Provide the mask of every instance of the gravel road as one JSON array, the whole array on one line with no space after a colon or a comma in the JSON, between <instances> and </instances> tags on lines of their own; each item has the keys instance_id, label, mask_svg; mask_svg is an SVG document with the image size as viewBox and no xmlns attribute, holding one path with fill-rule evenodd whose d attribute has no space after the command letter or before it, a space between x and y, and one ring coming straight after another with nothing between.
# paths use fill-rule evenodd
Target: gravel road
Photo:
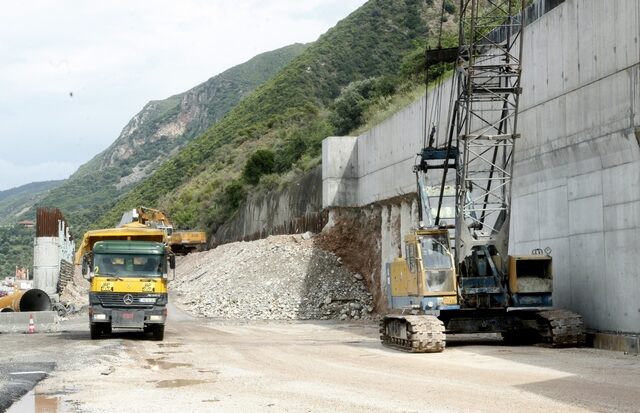
<instances>
[{"instance_id":1,"label":"gravel road","mask_svg":"<svg viewBox=\"0 0 640 413\"><path fill-rule=\"evenodd\" d=\"M372 321L240 321L196 319L172 307L165 342L155 342L135 334L118 334L104 340L90 341L84 317L65 321L62 334L0 335L0 366L27 361L34 363L56 363L57 368L35 388L35 398L45 397L49 407L55 402L59 412L174 412L178 411L199 412L486 412L504 411L515 412L634 412L640 405L640 358L619 353L590 349L556 349L504 346L497 340L480 338L451 341L446 351L440 354L407 354L383 348L377 339L377 326Z\"/></svg>"}]
</instances>

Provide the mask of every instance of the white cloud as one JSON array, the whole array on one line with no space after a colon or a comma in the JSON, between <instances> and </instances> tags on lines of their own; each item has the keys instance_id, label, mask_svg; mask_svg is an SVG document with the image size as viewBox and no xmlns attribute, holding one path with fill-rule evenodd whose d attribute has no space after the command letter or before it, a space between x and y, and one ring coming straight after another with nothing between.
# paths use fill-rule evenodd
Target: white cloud
<instances>
[{"instance_id":1,"label":"white cloud","mask_svg":"<svg viewBox=\"0 0 640 413\"><path fill-rule=\"evenodd\" d=\"M29 160L44 174L34 180L48 179L46 165L53 167L59 163L78 165L87 161L114 141L124 125L148 100L161 99L186 90L231 67L249 59L257 54L293 43L312 41L366 1L364 0L182 0L113 0L102 2L74 0L31 0L26 2L6 2L0 15L0 63L2 70L0 85L0 158L24 160L24 147L30 147ZM8 181L0 173L0 190L15 184ZM27 174L19 183L28 183ZM55 145L42 143L52 141Z\"/></svg>"}]
</instances>

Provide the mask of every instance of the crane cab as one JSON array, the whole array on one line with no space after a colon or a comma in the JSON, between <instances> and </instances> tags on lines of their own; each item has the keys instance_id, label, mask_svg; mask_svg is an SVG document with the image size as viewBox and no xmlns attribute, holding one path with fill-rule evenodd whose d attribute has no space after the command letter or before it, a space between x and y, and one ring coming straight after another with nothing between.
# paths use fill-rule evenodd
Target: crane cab
<instances>
[{"instance_id":1,"label":"crane cab","mask_svg":"<svg viewBox=\"0 0 640 413\"><path fill-rule=\"evenodd\" d=\"M397 258L391 263L387 265L387 291L389 304L392 309L413 310L419 310L432 314L439 314L439 310L450 309L458 309L457 284L454 260L450 245L448 229L421 229L407 235L404 240L405 248L403 257Z\"/></svg>"}]
</instances>

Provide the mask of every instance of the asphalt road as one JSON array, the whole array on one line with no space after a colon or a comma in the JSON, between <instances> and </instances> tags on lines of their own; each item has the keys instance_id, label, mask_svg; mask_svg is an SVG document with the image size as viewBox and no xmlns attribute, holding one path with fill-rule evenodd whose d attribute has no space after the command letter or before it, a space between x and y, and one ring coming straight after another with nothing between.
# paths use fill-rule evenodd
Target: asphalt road
<instances>
[{"instance_id":1,"label":"asphalt road","mask_svg":"<svg viewBox=\"0 0 640 413\"><path fill-rule=\"evenodd\" d=\"M195 319L172 309L164 342L155 342L138 334L127 333L96 341L90 340L85 316L64 322L62 333L27 335L0 335L0 403L11 401L41 376L9 375L11 371L42 371L45 378L35 386L33 403L19 411L98 412L354 412L557 412L640 412L640 358L619 353L590 349L551 349L531 346L515 347L504 346L498 340L478 339L450 340L446 352L438 354L407 354L384 348L379 344L376 325L332 322L239 322ZM19 392L7 393L17 380L25 380ZM38 397L46 399L47 403L38 403Z\"/></svg>"}]
</instances>

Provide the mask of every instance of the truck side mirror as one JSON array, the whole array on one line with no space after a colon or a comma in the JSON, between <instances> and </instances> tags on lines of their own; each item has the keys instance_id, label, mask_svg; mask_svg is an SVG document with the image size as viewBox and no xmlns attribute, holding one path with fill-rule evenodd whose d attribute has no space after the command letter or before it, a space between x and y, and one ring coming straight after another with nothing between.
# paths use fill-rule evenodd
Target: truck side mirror
<instances>
[{"instance_id":1,"label":"truck side mirror","mask_svg":"<svg viewBox=\"0 0 640 413\"><path fill-rule=\"evenodd\" d=\"M88 253L83 256L82 261L82 272L83 278L88 279L92 278L91 277L90 270L91 262L91 258L90 253Z\"/></svg>"},{"instance_id":2,"label":"truck side mirror","mask_svg":"<svg viewBox=\"0 0 640 413\"><path fill-rule=\"evenodd\" d=\"M176 266L175 255L170 255L169 260L170 269L175 269Z\"/></svg>"}]
</instances>

